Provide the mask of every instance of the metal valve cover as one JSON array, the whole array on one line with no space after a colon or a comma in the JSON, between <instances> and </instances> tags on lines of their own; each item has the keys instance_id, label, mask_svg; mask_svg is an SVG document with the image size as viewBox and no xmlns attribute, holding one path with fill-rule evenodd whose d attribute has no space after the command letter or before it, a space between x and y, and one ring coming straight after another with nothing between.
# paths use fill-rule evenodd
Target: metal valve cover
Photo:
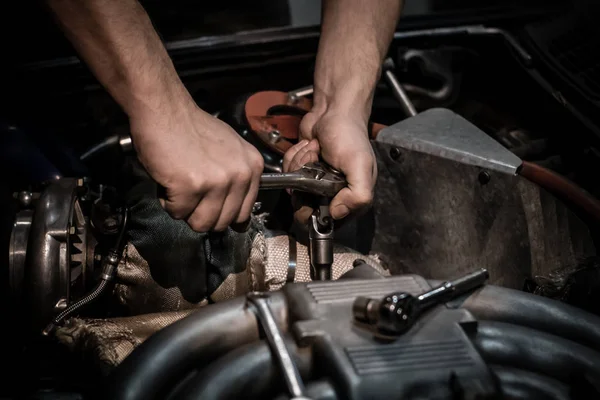
<instances>
[{"instance_id":1,"label":"metal valve cover","mask_svg":"<svg viewBox=\"0 0 600 400\"><path fill-rule=\"evenodd\" d=\"M356 296L380 298L392 292L404 291L413 295L417 295L432 288L423 277L413 275L373 280L352 279L333 282L316 282L305 285L288 285L286 289L293 334L300 346L313 345L316 374L330 377L341 398L354 399L377 398L450 398L459 393L491 398L497 391L489 369L469 339L469 333L474 331L477 323L472 315L465 309L453 309L445 305L436 306L423 314L406 334L389 340L381 340L367 327L353 321L352 305Z\"/></svg>"}]
</instances>

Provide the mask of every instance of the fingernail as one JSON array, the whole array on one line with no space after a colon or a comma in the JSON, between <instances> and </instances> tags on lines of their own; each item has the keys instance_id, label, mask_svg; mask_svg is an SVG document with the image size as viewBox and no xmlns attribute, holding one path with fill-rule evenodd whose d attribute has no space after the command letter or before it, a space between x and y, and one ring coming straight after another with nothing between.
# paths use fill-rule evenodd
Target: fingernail
<instances>
[{"instance_id":1,"label":"fingernail","mask_svg":"<svg viewBox=\"0 0 600 400\"><path fill-rule=\"evenodd\" d=\"M335 206L331 211L331 215L334 220L338 220L343 218L347 216L350 212L349 208L346 206L342 204Z\"/></svg>"},{"instance_id":2,"label":"fingernail","mask_svg":"<svg viewBox=\"0 0 600 400\"><path fill-rule=\"evenodd\" d=\"M305 139L306 140L303 140L298 143L298 147L301 147L299 148L306 146L309 142L309 141Z\"/></svg>"}]
</instances>

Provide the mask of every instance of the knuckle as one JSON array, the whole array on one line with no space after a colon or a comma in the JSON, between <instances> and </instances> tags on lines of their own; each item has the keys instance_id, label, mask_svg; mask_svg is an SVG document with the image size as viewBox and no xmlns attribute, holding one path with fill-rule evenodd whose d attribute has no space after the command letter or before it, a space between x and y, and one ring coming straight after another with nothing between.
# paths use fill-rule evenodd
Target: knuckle
<instances>
[{"instance_id":1,"label":"knuckle","mask_svg":"<svg viewBox=\"0 0 600 400\"><path fill-rule=\"evenodd\" d=\"M195 231L198 232L205 232L209 231L211 227L210 226L206 221L199 219L193 219L188 221L188 225Z\"/></svg>"},{"instance_id":2,"label":"knuckle","mask_svg":"<svg viewBox=\"0 0 600 400\"><path fill-rule=\"evenodd\" d=\"M358 207L364 207L370 205L373 199L373 195L372 191L360 191L355 194L354 198L355 202Z\"/></svg>"},{"instance_id":3,"label":"knuckle","mask_svg":"<svg viewBox=\"0 0 600 400\"><path fill-rule=\"evenodd\" d=\"M213 230L217 232L223 232L227 230L229 226L229 224L227 223L218 223L214 228Z\"/></svg>"},{"instance_id":4,"label":"knuckle","mask_svg":"<svg viewBox=\"0 0 600 400\"><path fill-rule=\"evenodd\" d=\"M210 172L210 179L206 185L208 190L215 191L220 191L229 185L233 178L233 174L223 169L219 169L215 168L214 170Z\"/></svg>"},{"instance_id":5,"label":"knuckle","mask_svg":"<svg viewBox=\"0 0 600 400\"><path fill-rule=\"evenodd\" d=\"M170 208L172 209L168 209L167 211L172 218L178 220L184 219L185 215L182 209L176 209Z\"/></svg>"},{"instance_id":6,"label":"knuckle","mask_svg":"<svg viewBox=\"0 0 600 400\"><path fill-rule=\"evenodd\" d=\"M235 179L236 183L244 184L250 182L250 181L252 177L252 170L244 166L239 168L238 168L236 172L235 173Z\"/></svg>"},{"instance_id":7,"label":"knuckle","mask_svg":"<svg viewBox=\"0 0 600 400\"><path fill-rule=\"evenodd\" d=\"M194 173L189 173L184 182L182 182L182 189L187 192L199 193L206 189L206 181L203 177L198 175Z\"/></svg>"},{"instance_id":8,"label":"knuckle","mask_svg":"<svg viewBox=\"0 0 600 400\"><path fill-rule=\"evenodd\" d=\"M257 172L262 173L262 172L264 168L264 160L262 156L259 152L255 150L251 154L249 162L251 169L252 172Z\"/></svg>"}]
</instances>

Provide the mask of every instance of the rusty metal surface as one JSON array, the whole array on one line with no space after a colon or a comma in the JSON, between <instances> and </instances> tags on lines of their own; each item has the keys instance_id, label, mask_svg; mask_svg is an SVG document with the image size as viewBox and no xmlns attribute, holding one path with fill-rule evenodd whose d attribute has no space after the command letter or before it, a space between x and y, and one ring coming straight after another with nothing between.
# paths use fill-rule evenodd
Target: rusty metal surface
<instances>
[{"instance_id":1,"label":"rusty metal surface","mask_svg":"<svg viewBox=\"0 0 600 400\"><path fill-rule=\"evenodd\" d=\"M371 253L378 254L383 263L393 274L416 273L430 279L448 279L479 267L489 269L491 283L521 290L526 278L546 274L555 269L576 264L582 259L597 252L587 226L559 200L543 189L519 176L513 176L409 150L402 150L388 144L374 143L378 166L378 177L373 208L370 213L373 233L367 239ZM368 230L359 224L358 229Z\"/></svg>"}]
</instances>

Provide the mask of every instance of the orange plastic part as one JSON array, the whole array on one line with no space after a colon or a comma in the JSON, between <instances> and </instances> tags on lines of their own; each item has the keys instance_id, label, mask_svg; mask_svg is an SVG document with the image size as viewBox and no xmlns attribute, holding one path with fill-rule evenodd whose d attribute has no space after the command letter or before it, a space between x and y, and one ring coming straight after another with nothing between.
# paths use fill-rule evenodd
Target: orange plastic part
<instances>
[{"instance_id":1,"label":"orange plastic part","mask_svg":"<svg viewBox=\"0 0 600 400\"><path fill-rule=\"evenodd\" d=\"M287 92L273 91L262 91L254 94L247 99L244 110L246 119L252 132L269 148L278 154L282 155L297 142L299 135L299 129L302 116L312 109L312 101L304 97L292 98ZM373 140L385 125L371 123L369 127L369 133Z\"/></svg>"}]
</instances>

